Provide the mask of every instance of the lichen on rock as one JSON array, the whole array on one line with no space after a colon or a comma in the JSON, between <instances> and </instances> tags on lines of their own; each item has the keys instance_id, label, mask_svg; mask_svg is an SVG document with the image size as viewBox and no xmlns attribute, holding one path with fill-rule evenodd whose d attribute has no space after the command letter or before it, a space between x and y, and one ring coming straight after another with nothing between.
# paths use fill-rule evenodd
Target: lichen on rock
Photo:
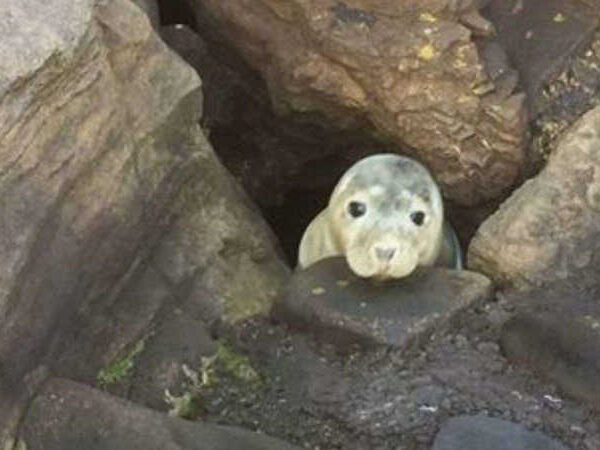
<instances>
[{"instance_id":1,"label":"lichen on rock","mask_svg":"<svg viewBox=\"0 0 600 450\"><path fill-rule=\"evenodd\" d=\"M439 180L446 195L461 204L472 205L497 197L515 182L525 161L526 113L523 94L513 92L514 88L497 92L473 39L474 35L490 34L494 28L479 15L476 2L451 2L447 0L378 2L359 0L343 2L335 0L312 2L297 0L259 1L210 0L202 2L188 0L199 16L206 18L203 23L213 23L217 32L226 36L245 58L265 79L275 106L282 113L316 112L324 115L336 127L364 127L365 122L370 124L371 132L417 156L429 165Z\"/></svg>"}]
</instances>

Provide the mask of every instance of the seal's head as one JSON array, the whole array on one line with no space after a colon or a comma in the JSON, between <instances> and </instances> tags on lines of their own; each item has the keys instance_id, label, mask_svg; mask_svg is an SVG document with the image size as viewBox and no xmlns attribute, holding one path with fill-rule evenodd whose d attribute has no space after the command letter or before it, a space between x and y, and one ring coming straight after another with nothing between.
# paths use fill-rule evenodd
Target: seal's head
<instances>
[{"instance_id":1,"label":"seal's head","mask_svg":"<svg viewBox=\"0 0 600 450\"><path fill-rule=\"evenodd\" d=\"M394 154L378 154L359 161L344 174L331 195L326 213L332 236L340 250L344 254L351 269L359 276L380 279L399 278L409 275L417 266L432 265L439 254L442 237L443 217L443 203L438 187L426 168L414 160Z\"/></svg>"}]
</instances>

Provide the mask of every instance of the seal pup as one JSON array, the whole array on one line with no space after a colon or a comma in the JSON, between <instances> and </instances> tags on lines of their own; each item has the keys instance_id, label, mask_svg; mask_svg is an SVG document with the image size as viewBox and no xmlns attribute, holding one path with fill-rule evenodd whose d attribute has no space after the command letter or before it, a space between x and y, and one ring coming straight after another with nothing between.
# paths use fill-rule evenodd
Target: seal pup
<instances>
[{"instance_id":1,"label":"seal pup","mask_svg":"<svg viewBox=\"0 0 600 450\"><path fill-rule=\"evenodd\" d=\"M444 219L443 201L438 186L427 169L415 160L395 154L377 154L358 161L344 174L336 186L329 200L328 206L315 217L304 232L299 248L298 262L299 268L306 268L324 258L345 255L348 264L353 272L360 277L383 280L406 277L419 266L442 265L458 269L462 268L460 249L454 230Z\"/></svg>"}]
</instances>

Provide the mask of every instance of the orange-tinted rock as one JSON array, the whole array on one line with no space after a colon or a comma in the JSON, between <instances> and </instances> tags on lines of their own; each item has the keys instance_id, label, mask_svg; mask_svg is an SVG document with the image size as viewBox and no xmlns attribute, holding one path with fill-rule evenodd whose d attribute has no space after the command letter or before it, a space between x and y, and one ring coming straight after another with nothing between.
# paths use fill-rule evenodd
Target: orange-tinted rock
<instances>
[{"instance_id":1,"label":"orange-tinted rock","mask_svg":"<svg viewBox=\"0 0 600 450\"><path fill-rule=\"evenodd\" d=\"M600 211L600 108L595 108L583 116L560 139L544 170L534 179L528 181L507 200L496 213L483 223L471 243L468 253L468 265L471 269L483 272L499 283L525 289L556 282L571 283L581 288L598 286Z\"/></svg>"},{"instance_id":2,"label":"orange-tinted rock","mask_svg":"<svg viewBox=\"0 0 600 450\"><path fill-rule=\"evenodd\" d=\"M202 14L206 14L239 50L248 62L264 76L277 109L281 112L320 112L334 125L345 127L369 125L376 134L420 158L431 167L448 197L462 204L472 205L497 196L513 184L524 161L523 149L526 118L523 94L496 90L473 41L473 36L489 33L493 28L479 14L472 2L452 2L445 0L378 2L355 0L350 2L294 0L269 1L265 0L206 0L201 8L198 2L190 2Z\"/></svg>"}]
</instances>

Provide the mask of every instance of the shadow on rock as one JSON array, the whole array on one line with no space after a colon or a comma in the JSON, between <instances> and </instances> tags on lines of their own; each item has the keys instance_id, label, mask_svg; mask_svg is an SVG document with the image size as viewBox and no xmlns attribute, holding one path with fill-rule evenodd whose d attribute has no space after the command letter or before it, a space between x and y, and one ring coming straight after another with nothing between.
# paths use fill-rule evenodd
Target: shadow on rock
<instances>
[{"instance_id":1,"label":"shadow on rock","mask_svg":"<svg viewBox=\"0 0 600 450\"><path fill-rule=\"evenodd\" d=\"M407 349L425 340L431 333L440 329L459 312L472 305L490 298L492 294L492 284L486 277L473 272L431 268L424 269L406 278L388 283L377 283L359 278L351 272L344 258L329 258L294 274L282 301L275 306L274 315L294 327L308 330L320 336L323 340L333 343L342 351L347 351L357 346L387 345L401 349Z\"/></svg>"}]
</instances>

